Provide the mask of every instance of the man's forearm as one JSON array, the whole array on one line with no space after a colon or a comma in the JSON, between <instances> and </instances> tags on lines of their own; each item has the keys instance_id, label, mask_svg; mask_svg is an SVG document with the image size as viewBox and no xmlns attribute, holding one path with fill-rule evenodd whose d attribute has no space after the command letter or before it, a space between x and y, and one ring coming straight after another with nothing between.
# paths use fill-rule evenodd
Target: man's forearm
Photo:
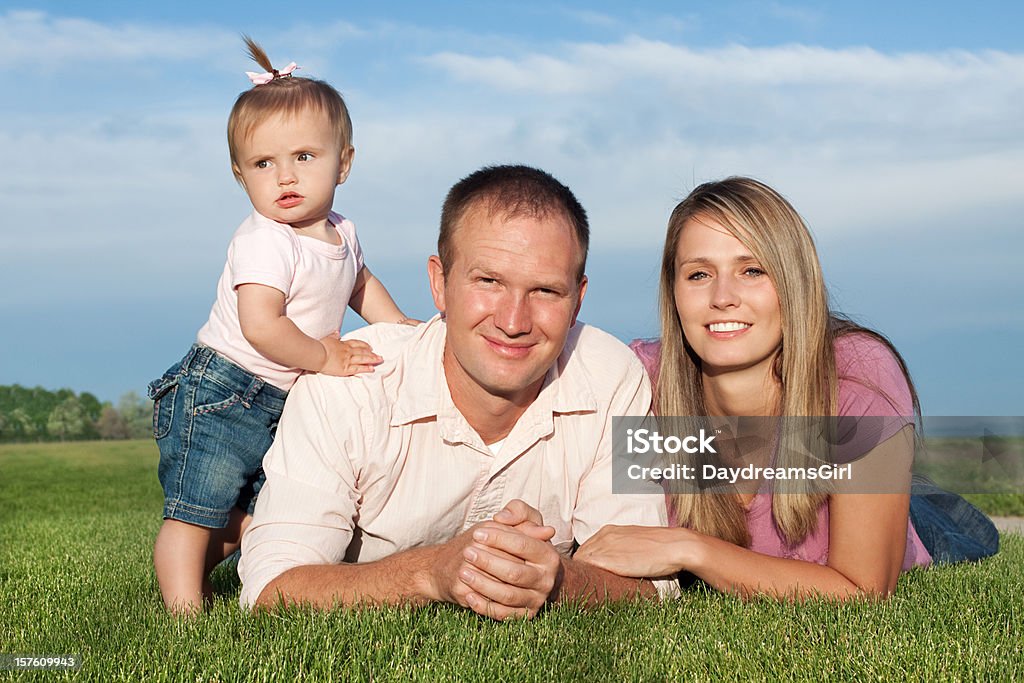
<instances>
[{"instance_id":1,"label":"man's forearm","mask_svg":"<svg viewBox=\"0 0 1024 683\"><path fill-rule=\"evenodd\" d=\"M570 558L562 558L561 575L551 596L552 602L581 601L587 605L595 605L610 601L639 599L657 599L658 592L651 580L624 577L583 562L579 562Z\"/></svg>"},{"instance_id":2,"label":"man's forearm","mask_svg":"<svg viewBox=\"0 0 1024 683\"><path fill-rule=\"evenodd\" d=\"M429 571L436 559L437 547L411 549L367 564L309 565L292 568L274 579L264 588L256 602L256 607L272 608L278 605L306 604L322 609L328 609L338 606L402 604L421 605L437 599L432 593Z\"/></svg>"}]
</instances>

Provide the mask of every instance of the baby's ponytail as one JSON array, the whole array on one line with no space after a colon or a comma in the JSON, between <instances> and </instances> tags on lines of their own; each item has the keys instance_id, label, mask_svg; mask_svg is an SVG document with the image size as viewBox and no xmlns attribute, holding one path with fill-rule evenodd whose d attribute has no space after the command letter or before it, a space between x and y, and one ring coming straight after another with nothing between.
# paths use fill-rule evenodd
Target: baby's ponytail
<instances>
[{"instance_id":1,"label":"baby's ponytail","mask_svg":"<svg viewBox=\"0 0 1024 683\"><path fill-rule=\"evenodd\" d=\"M270 60L264 49L249 36L243 33L242 38L246 46L248 56L267 72L273 72L274 69Z\"/></svg>"}]
</instances>

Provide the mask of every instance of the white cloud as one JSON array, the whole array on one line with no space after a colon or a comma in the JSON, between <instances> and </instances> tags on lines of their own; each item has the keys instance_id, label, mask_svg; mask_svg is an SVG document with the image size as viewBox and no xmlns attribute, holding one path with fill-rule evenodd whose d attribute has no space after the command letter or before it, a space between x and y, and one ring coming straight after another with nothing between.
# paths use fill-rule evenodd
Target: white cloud
<instances>
[{"instance_id":1,"label":"white cloud","mask_svg":"<svg viewBox=\"0 0 1024 683\"><path fill-rule=\"evenodd\" d=\"M453 79L476 86L482 99L491 94L487 107L475 106L470 114L463 99L452 110L453 116L475 117L480 127L518 114L522 127L492 126L498 136L517 137L516 149L538 152L587 176L590 169L601 169L602 197L618 186L635 192L631 206L660 206L666 184L683 194L695 182L729 174L754 174L779 183L834 230L884 224L884 218L901 221L991 202L1021 203L1017 169L1024 168L1024 123L1018 107L1024 95L1024 55L997 51L888 54L867 48L833 49L796 45L762 48L734 46L702 50L634 37L613 44L572 44L546 53L491 57L440 51L425 61ZM609 214L624 219L631 209L608 207ZM857 213L837 209L857 206Z\"/></svg>"},{"instance_id":2,"label":"white cloud","mask_svg":"<svg viewBox=\"0 0 1024 683\"><path fill-rule=\"evenodd\" d=\"M196 27L166 27L127 23L107 24L85 19L54 16L34 11L12 11L0 16L0 60L7 64L31 65L35 68L79 65L84 68L96 62L113 62L130 63L136 60L157 59L178 61L203 59L221 50L225 44L237 45L237 36L219 29Z\"/></svg>"},{"instance_id":3,"label":"white cloud","mask_svg":"<svg viewBox=\"0 0 1024 683\"><path fill-rule=\"evenodd\" d=\"M589 10L567 9L562 10L568 15L583 24L605 28L613 28L619 26L620 23L618 19L610 15L595 11Z\"/></svg>"},{"instance_id":4,"label":"white cloud","mask_svg":"<svg viewBox=\"0 0 1024 683\"><path fill-rule=\"evenodd\" d=\"M459 80L483 84L495 89L530 90L543 93L609 92L635 81L646 82L655 81L663 87L678 88L754 86L839 86L907 88L915 91L933 87L953 87L964 84L1000 85L1007 89L1018 89L1024 85L1024 55L995 51L886 54L867 47L839 49L801 45L755 48L740 45L700 50L634 36L613 44L582 43L566 46L561 56L535 54L513 57L481 57L448 51L429 56L425 60Z\"/></svg>"},{"instance_id":5,"label":"white cloud","mask_svg":"<svg viewBox=\"0 0 1024 683\"><path fill-rule=\"evenodd\" d=\"M162 25L133 22L105 23L82 18L57 16L37 11L12 10L0 16L0 61L6 64L30 65L33 70L78 69L84 75L101 64L120 65L125 68L143 62L202 62L210 69L222 69L246 62L239 33L211 25ZM313 27L299 26L279 33L264 44L273 59L285 63L292 58L285 53L287 45L304 52L296 57L313 58L313 47L365 37L366 32L347 22L339 21L315 27L316 42L308 41ZM326 49L315 49L315 61L325 61Z\"/></svg>"},{"instance_id":6,"label":"white cloud","mask_svg":"<svg viewBox=\"0 0 1024 683\"><path fill-rule=\"evenodd\" d=\"M764 10L768 15L796 24L805 28L814 28L820 25L823 20L823 13L819 10L811 9L794 5L777 2L770 2L765 5Z\"/></svg>"},{"instance_id":7,"label":"white cloud","mask_svg":"<svg viewBox=\"0 0 1024 683\"><path fill-rule=\"evenodd\" d=\"M500 90L533 91L540 93L581 94L595 90L595 80L588 72L577 65L546 55L532 55L522 59L502 57L478 57L452 52L442 52L423 59L425 63L439 67L457 80L482 85Z\"/></svg>"}]
</instances>

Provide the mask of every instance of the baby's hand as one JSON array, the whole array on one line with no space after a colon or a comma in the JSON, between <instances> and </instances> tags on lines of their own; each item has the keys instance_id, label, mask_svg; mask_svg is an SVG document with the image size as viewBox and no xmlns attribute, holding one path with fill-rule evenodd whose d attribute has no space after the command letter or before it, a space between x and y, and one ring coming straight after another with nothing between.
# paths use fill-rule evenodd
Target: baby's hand
<instances>
[{"instance_id":1,"label":"baby's hand","mask_svg":"<svg viewBox=\"0 0 1024 683\"><path fill-rule=\"evenodd\" d=\"M360 373L372 372L375 366L381 363L383 359L372 351L371 347L365 342L357 340L341 341L336 332L319 340L326 352L326 361L319 371L323 374L338 376L349 376Z\"/></svg>"}]
</instances>

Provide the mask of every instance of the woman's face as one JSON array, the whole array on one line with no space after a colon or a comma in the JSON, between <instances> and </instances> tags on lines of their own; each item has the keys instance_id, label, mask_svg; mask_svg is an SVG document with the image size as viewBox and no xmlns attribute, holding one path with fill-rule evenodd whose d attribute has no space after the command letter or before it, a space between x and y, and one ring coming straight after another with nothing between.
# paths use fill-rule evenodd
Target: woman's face
<instances>
[{"instance_id":1,"label":"woman's face","mask_svg":"<svg viewBox=\"0 0 1024 683\"><path fill-rule=\"evenodd\" d=\"M674 292L675 305L687 343L702 361L702 372L716 376L728 372L755 370L769 373L776 353L782 341L781 309L774 285L760 264L740 241L715 221L701 217L688 219L682 229L675 256L676 282Z\"/></svg>"}]
</instances>

